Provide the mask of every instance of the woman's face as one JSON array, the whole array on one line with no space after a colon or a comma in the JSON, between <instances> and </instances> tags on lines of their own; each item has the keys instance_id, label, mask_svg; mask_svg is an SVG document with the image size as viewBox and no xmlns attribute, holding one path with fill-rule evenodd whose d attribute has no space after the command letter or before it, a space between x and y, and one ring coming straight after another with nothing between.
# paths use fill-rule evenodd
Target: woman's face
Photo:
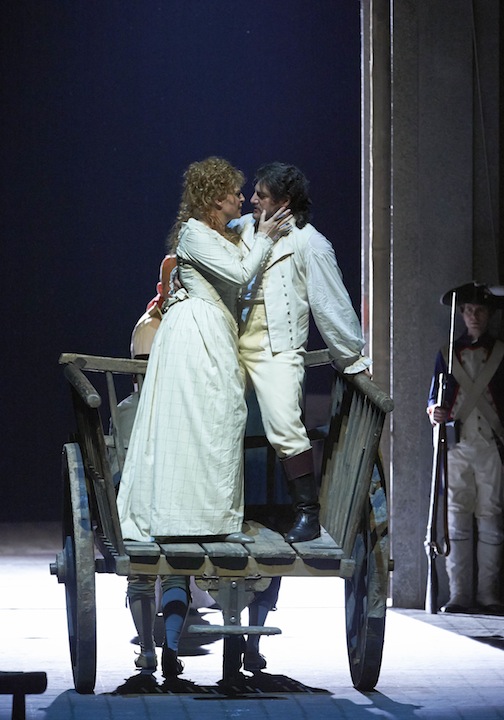
<instances>
[{"instance_id":1,"label":"woman's face","mask_svg":"<svg viewBox=\"0 0 504 720\"><path fill-rule=\"evenodd\" d=\"M227 195L225 199L222 202L222 211L225 217L226 225L229 221L241 217L241 209L245 198L240 188L238 188Z\"/></svg>"}]
</instances>

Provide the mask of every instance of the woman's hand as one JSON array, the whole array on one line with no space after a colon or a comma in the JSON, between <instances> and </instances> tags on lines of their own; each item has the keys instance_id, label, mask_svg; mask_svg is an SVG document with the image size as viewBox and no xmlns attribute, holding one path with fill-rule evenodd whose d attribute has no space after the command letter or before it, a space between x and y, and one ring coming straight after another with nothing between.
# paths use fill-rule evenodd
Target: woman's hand
<instances>
[{"instance_id":1,"label":"woman's hand","mask_svg":"<svg viewBox=\"0 0 504 720\"><path fill-rule=\"evenodd\" d=\"M293 217L291 211L285 207L281 207L266 221L266 211L263 210L260 217L258 227L258 231L268 235L272 240L276 241L281 237L289 232L290 228L290 221Z\"/></svg>"}]
</instances>

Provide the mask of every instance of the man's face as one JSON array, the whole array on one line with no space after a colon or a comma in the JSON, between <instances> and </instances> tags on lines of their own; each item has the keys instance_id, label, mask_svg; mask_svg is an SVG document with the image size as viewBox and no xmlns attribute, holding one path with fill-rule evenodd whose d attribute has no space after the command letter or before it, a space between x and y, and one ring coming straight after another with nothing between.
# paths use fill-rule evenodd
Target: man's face
<instances>
[{"instance_id":1,"label":"man's face","mask_svg":"<svg viewBox=\"0 0 504 720\"><path fill-rule=\"evenodd\" d=\"M462 306L462 314L468 333L472 338L477 339L486 331L488 324L490 315L490 311L488 307L483 305L467 303Z\"/></svg>"},{"instance_id":2,"label":"man's face","mask_svg":"<svg viewBox=\"0 0 504 720\"><path fill-rule=\"evenodd\" d=\"M289 201L287 197L279 201L274 200L265 184L257 183L254 189L254 193L251 198L250 201L253 208L253 217L255 220L259 220L262 212L266 210L266 219L269 219L277 210L283 206L287 206Z\"/></svg>"}]
</instances>

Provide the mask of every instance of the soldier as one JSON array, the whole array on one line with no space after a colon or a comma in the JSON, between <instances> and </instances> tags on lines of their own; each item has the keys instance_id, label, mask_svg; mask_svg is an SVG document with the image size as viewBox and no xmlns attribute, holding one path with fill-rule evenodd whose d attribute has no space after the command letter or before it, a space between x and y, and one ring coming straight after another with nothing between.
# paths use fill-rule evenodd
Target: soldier
<instances>
[{"instance_id":1,"label":"soldier","mask_svg":"<svg viewBox=\"0 0 504 720\"><path fill-rule=\"evenodd\" d=\"M437 404L439 373L446 373L446 350L439 350L429 396L427 411L432 424L454 422L456 443L448 452L448 525L451 549L446 561L450 593L449 601L440 611L450 613L467 613L473 611L474 605L472 576L473 560L473 517L477 525L476 554L478 571L477 576L476 602L477 610L487 614L504 615L504 605L498 593L504 541L503 507L504 379L504 343L494 338L488 331L489 321L495 309L504 305L504 298L489 289L487 285L472 282L445 293L441 301L450 305L452 293L456 291L456 301L467 330L455 341L452 376L448 376L443 408Z\"/></svg>"}]
</instances>

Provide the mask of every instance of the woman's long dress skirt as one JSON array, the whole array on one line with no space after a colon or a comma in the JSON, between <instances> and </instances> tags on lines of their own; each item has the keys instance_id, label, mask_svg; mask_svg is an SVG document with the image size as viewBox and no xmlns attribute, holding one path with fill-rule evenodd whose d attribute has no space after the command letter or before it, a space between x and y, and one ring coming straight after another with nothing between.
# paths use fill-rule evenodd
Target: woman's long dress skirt
<instances>
[{"instance_id":1,"label":"woman's long dress skirt","mask_svg":"<svg viewBox=\"0 0 504 720\"><path fill-rule=\"evenodd\" d=\"M165 315L154 340L118 494L118 510L124 539L145 540L162 536L194 536L217 535L241 530L243 511L243 439L246 417L243 383L238 361L236 330L217 306L196 297L175 303Z\"/></svg>"}]
</instances>

